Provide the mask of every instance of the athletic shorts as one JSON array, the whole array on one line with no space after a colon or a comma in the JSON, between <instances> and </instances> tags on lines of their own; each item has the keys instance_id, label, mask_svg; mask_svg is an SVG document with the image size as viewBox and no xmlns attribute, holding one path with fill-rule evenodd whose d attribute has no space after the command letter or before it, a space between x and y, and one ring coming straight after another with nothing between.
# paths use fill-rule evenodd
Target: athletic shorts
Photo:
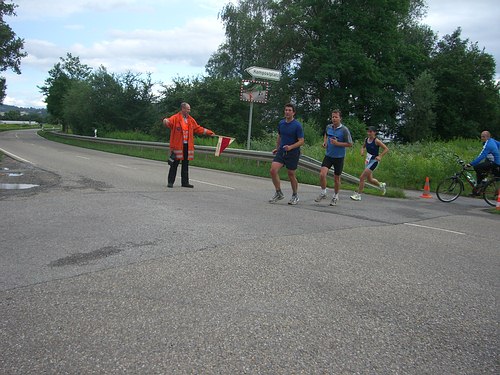
<instances>
[{"instance_id":1,"label":"athletic shorts","mask_svg":"<svg viewBox=\"0 0 500 375\"><path fill-rule=\"evenodd\" d=\"M273 162L277 162L284 165L289 170L295 170L297 169L300 156L300 149L294 149L288 152L281 149L279 150L278 150L273 160Z\"/></svg>"},{"instance_id":2,"label":"athletic shorts","mask_svg":"<svg viewBox=\"0 0 500 375\"><path fill-rule=\"evenodd\" d=\"M332 158L328 156L325 155L324 159L323 159L321 167L327 167L329 170L333 165L334 171L334 175L340 176L342 174L344 163L344 158Z\"/></svg>"},{"instance_id":3,"label":"athletic shorts","mask_svg":"<svg viewBox=\"0 0 500 375\"><path fill-rule=\"evenodd\" d=\"M375 158L371 158L371 160L366 164L365 169L371 169L369 170L373 171L377 168L378 164L378 162Z\"/></svg>"}]
</instances>

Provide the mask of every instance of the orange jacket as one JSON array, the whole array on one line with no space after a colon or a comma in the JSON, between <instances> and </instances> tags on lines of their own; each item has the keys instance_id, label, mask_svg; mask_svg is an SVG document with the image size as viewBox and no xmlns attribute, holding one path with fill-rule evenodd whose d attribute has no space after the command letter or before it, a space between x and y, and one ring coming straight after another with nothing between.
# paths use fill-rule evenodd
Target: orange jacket
<instances>
[{"instance_id":1,"label":"orange jacket","mask_svg":"<svg viewBox=\"0 0 500 375\"><path fill-rule=\"evenodd\" d=\"M184 120L183 117L182 112L178 112L178 113L167 118L169 122L166 126L170 128L170 150L174 153L177 160L183 160L183 142L184 144L183 125ZM188 115L187 122L188 131L187 135L188 147L188 160L193 160L194 156L194 134L214 135L214 132L199 125L194 118Z\"/></svg>"}]
</instances>

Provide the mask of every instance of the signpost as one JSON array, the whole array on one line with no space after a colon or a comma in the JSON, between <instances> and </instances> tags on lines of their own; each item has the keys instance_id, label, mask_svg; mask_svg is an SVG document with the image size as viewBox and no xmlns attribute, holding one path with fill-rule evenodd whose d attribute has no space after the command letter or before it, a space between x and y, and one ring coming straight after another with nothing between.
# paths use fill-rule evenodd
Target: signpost
<instances>
[{"instance_id":1,"label":"signpost","mask_svg":"<svg viewBox=\"0 0 500 375\"><path fill-rule=\"evenodd\" d=\"M265 68L252 66L244 70L251 75L253 79L261 79L268 80L279 81L281 77L281 71ZM247 142L247 149L250 149L251 133L252 122L253 112L253 106L254 100L250 99L250 107L249 120Z\"/></svg>"},{"instance_id":2,"label":"signpost","mask_svg":"<svg viewBox=\"0 0 500 375\"><path fill-rule=\"evenodd\" d=\"M264 79L276 81L279 81L281 77L281 72L277 70L270 69L252 66L244 70L247 72L254 78L260 79Z\"/></svg>"}]
</instances>

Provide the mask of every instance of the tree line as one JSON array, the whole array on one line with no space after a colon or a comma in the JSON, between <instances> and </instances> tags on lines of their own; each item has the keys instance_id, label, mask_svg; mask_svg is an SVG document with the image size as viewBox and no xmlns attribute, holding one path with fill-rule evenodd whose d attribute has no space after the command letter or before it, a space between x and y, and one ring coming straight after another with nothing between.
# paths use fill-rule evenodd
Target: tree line
<instances>
[{"instance_id":1,"label":"tree line","mask_svg":"<svg viewBox=\"0 0 500 375\"><path fill-rule=\"evenodd\" d=\"M486 128L500 136L500 107L499 86L494 82L495 60L477 45L461 38L461 28L439 40L429 27L420 23L426 9L425 0L285 0L279 1L257 0L244 0L226 5L220 14L226 30L226 40L208 62L207 69L210 75L222 78L241 76L247 66L255 65L278 69L283 73L283 79L276 85L273 97L275 107L291 98L309 119L313 120L322 126L334 107L368 125L375 126L400 140L409 142L428 139L450 139L456 137L476 137L481 130Z\"/></svg>"},{"instance_id":2,"label":"tree line","mask_svg":"<svg viewBox=\"0 0 500 375\"><path fill-rule=\"evenodd\" d=\"M21 59L28 55L23 50L24 44L24 40L18 37L8 24L4 20L4 16L16 16L15 9L18 5L11 3L7 3L3 0L0 0L0 72L3 72L9 69L20 75L21 73L20 67ZM6 94L6 90L7 86L5 77L0 77L0 104L2 104Z\"/></svg>"},{"instance_id":3,"label":"tree line","mask_svg":"<svg viewBox=\"0 0 500 375\"><path fill-rule=\"evenodd\" d=\"M250 104L239 99L241 80L250 78L244 70L253 65L279 70L282 74L280 81L271 83L268 103L254 105L252 137L258 138L273 131L282 114L284 102L294 102L309 134L321 134L332 110L339 109L343 112L343 120L353 128L356 137L363 137L364 126L374 126L403 143L432 139L472 138L485 128L500 137L500 101L499 86L495 79L495 59L476 44L462 38L460 28L438 40L437 35L427 26L420 22L426 10L426 0L241 0L236 4L229 3L221 9L220 18L225 28L225 40L211 56L206 66L206 76L178 78L157 92L149 74L124 73L114 74L102 66L95 70L80 62L79 57L68 54L55 64L40 91L44 94L48 112L53 120L76 133L92 135L95 128L111 131L140 131L165 140L165 130L161 126L161 117L178 111L181 101L191 102L193 116L202 124L218 133L233 136L240 140L246 139Z\"/></svg>"}]
</instances>

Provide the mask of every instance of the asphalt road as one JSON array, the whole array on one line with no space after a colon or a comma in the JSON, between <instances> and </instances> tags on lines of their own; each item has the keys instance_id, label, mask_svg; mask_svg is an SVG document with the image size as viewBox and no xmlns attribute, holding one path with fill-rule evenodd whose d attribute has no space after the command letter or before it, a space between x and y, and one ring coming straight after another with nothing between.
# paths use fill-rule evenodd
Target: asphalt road
<instances>
[{"instance_id":1,"label":"asphalt road","mask_svg":"<svg viewBox=\"0 0 500 375\"><path fill-rule=\"evenodd\" d=\"M462 198L450 204L415 196L405 199L365 196L361 202L350 201L348 192L343 190L338 207L313 201L320 188L301 184L299 205L289 207L290 184L282 184L287 199L273 205L266 202L274 194L271 180L190 167L192 188L166 188L167 164L72 147L47 141L30 131L0 133L0 149L25 161L5 159L0 181L39 182L40 187L27 190L0 190L0 374L468 374L499 374L498 304L500 216L490 214L482 200ZM15 178L6 176L12 172L24 174Z\"/></svg>"}]
</instances>

